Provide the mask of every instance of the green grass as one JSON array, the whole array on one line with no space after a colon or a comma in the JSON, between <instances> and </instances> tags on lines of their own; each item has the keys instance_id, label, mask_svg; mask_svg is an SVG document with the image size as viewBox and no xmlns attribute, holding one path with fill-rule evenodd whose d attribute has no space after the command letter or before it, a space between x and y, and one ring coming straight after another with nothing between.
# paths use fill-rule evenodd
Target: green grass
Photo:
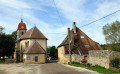
<instances>
[{"instance_id":1,"label":"green grass","mask_svg":"<svg viewBox=\"0 0 120 74\"><path fill-rule=\"evenodd\" d=\"M0 60L0 64L8 64L8 63L2 60Z\"/></svg>"},{"instance_id":2,"label":"green grass","mask_svg":"<svg viewBox=\"0 0 120 74\"><path fill-rule=\"evenodd\" d=\"M95 67L91 67L93 66L86 68L88 69L99 72L99 73L108 74L119 74L119 73L110 69L106 69L103 67L96 65Z\"/></svg>"},{"instance_id":3,"label":"green grass","mask_svg":"<svg viewBox=\"0 0 120 74\"><path fill-rule=\"evenodd\" d=\"M106 69L103 67L97 65L93 67L94 66L87 67L86 65L82 64L81 64L78 62L71 62L73 63L69 64L70 65L78 67L82 67L88 69L99 72L99 73L106 74L120 74L120 73L117 72L110 69Z\"/></svg>"}]
</instances>

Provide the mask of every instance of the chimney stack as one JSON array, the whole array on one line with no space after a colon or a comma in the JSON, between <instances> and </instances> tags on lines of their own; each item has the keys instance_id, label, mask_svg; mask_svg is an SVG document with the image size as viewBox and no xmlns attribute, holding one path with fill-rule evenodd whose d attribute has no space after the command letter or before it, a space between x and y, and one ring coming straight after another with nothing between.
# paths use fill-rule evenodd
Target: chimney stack
<instances>
[{"instance_id":1,"label":"chimney stack","mask_svg":"<svg viewBox=\"0 0 120 74\"><path fill-rule=\"evenodd\" d=\"M73 22L73 32L76 33L76 22Z\"/></svg>"},{"instance_id":2,"label":"chimney stack","mask_svg":"<svg viewBox=\"0 0 120 74\"><path fill-rule=\"evenodd\" d=\"M68 36L70 36L70 28L68 28Z\"/></svg>"}]
</instances>

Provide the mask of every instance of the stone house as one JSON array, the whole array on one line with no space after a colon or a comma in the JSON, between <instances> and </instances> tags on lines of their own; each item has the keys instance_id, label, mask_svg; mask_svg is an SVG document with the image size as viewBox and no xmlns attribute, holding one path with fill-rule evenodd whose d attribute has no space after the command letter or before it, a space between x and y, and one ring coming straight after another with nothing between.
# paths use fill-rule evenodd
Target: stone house
<instances>
[{"instance_id":1,"label":"stone house","mask_svg":"<svg viewBox=\"0 0 120 74\"><path fill-rule=\"evenodd\" d=\"M91 50L102 50L101 45L100 47L99 43L96 42L91 39L83 32L78 28L76 26L75 21L73 24L73 28L71 31L69 27L68 29L68 35L66 37L58 47L58 61L62 63L68 63L69 61L69 54L68 56L69 52L69 42L71 42L70 46L72 57L71 55L72 61L81 62L79 61L85 57L83 56L87 56L90 49Z\"/></svg>"},{"instance_id":2,"label":"stone house","mask_svg":"<svg viewBox=\"0 0 120 74\"><path fill-rule=\"evenodd\" d=\"M27 32L27 28L26 25L22 20L21 18L21 21L18 26L17 33L17 38L15 47L14 58L16 61L17 62L32 63L45 63L47 60L47 41L48 39L41 33L39 29L35 26L29 30Z\"/></svg>"}]
</instances>

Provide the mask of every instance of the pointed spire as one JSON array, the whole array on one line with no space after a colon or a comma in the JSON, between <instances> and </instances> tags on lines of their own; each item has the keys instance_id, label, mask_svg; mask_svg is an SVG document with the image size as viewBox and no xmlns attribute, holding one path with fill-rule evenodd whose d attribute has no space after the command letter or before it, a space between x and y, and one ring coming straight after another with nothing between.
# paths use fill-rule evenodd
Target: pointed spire
<instances>
[{"instance_id":1,"label":"pointed spire","mask_svg":"<svg viewBox=\"0 0 120 74\"><path fill-rule=\"evenodd\" d=\"M21 14L21 22L23 22L23 18L22 20L23 17L23 14Z\"/></svg>"},{"instance_id":2,"label":"pointed spire","mask_svg":"<svg viewBox=\"0 0 120 74\"><path fill-rule=\"evenodd\" d=\"M21 22L23 22L23 19L21 17Z\"/></svg>"}]
</instances>

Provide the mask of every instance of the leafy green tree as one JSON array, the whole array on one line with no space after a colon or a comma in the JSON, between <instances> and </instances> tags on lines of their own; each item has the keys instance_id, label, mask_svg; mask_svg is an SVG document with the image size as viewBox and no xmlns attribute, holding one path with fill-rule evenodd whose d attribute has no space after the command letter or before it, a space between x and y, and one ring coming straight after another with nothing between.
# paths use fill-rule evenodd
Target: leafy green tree
<instances>
[{"instance_id":1,"label":"leafy green tree","mask_svg":"<svg viewBox=\"0 0 120 74\"><path fill-rule=\"evenodd\" d=\"M58 57L58 49L54 46L52 46L48 48L48 51L49 57L57 59Z\"/></svg>"},{"instance_id":2,"label":"leafy green tree","mask_svg":"<svg viewBox=\"0 0 120 74\"><path fill-rule=\"evenodd\" d=\"M111 44L112 44L112 50L119 51L120 51L120 43L119 45L120 41L120 22L118 21L116 21L110 24L106 24L104 27L103 25L103 33L105 36L106 43Z\"/></svg>"},{"instance_id":3,"label":"leafy green tree","mask_svg":"<svg viewBox=\"0 0 120 74\"><path fill-rule=\"evenodd\" d=\"M2 56L4 61L6 59L4 57L7 56L11 56L13 54L15 45L15 42L12 36L10 35L4 34L6 33L1 33L0 36L0 56Z\"/></svg>"},{"instance_id":4,"label":"leafy green tree","mask_svg":"<svg viewBox=\"0 0 120 74\"><path fill-rule=\"evenodd\" d=\"M3 33L4 28L1 26L0 27L0 33Z\"/></svg>"},{"instance_id":5,"label":"leafy green tree","mask_svg":"<svg viewBox=\"0 0 120 74\"><path fill-rule=\"evenodd\" d=\"M13 31L12 34L13 39L14 37L14 40L17 40L17 31Z\"/></svg>"}]
</instances>

